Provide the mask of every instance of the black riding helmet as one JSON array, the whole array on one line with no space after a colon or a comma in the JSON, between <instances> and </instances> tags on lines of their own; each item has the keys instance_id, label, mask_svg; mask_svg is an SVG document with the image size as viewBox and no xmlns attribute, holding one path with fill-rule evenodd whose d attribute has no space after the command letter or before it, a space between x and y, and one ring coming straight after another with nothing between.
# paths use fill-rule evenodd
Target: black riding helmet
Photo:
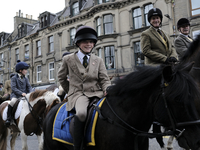
<instances>
[{"instance_id":1,"label":"black riding helmet","mask_svg":"<svg viewBox=\"0 0 200 150\"><path fill-rule=\"evenodd\" d=\"M185 18L182 18L178 20L177 24L177 28L179 31L179 28L185 25L189 25L190 27L190 23L189 20Z\"/></svg>"},{"instance_id":2,"label":"black riding helmet","mask_svg":"<svg viewBox=\"0 0 200 150\"><path fill-rule=\"evenodd\" d=\"M80 41L85 40L93 40L96 45L97 41L97 32L92 28L88 26L82 26L78 28L76 32L75 37L74 43L75 43L78 48L79 46L77 45Z\"/></svg>"},{"instance_id":3,"label":"black riding helmet","mask_svg":"<svg viewBox=\"0 0 200 150\"><path fill-rule=\"evenodd\" d=\"M162 23L163 15L162 16L162 11L158 8L151 8L153 9L149 10L148 15L148 21L150 24L150 20L152 16L159 16L161 20L161 24Z\"/></svg>"}]
</instances>

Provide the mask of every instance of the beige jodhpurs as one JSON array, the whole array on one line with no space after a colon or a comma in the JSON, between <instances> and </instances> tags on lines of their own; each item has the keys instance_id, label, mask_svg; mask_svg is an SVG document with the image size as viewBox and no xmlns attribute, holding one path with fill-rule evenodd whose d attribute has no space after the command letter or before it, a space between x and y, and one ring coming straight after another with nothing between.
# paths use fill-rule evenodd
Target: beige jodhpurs
<instances>
[{"instance_id":1,"label":"beige jodhpurs","mask_svg":"<svg viewBox=\"0 0 200 150\"><path fill-rule=\"evenodd\" d=\"M16 98L12 98L10 103L10 107L11 105L13 107L15 103L18 99Z\"/></svg>"},{"instance_id":2,"label":"beige jodhpurs","mask_svg":"<svg viewBox=\"0 0 200 150\"><path fill-rule=\"evenodd\" d=\"M80 96L77 100L75 106L76 114L80 121L84 122L86 120L87 114L87 108L89 104L89 98L83 95L84 96Z\"/></svg>"}]
</instances>

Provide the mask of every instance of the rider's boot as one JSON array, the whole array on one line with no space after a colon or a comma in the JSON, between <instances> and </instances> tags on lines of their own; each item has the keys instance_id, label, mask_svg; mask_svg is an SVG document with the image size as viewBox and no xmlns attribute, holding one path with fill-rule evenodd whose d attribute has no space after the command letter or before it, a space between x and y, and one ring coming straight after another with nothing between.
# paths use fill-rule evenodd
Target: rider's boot
<instances>
[{"instance_id":1,"label":"rider's boot","mask_svg":"<svg viewBox=\"0 0 200 150\"><path fill-rule=\"evenodd\" d=\"M74 150L79 150L81 149L81 145L83 140L84 134L84 128L85 122L80 121L78 117L75 115L74 118L74 131L73 136Z\"/></svg>"},{"instance_id":2,"label":"rider's boot","mask_svg":"<svg viewBox=\"0 0 200 150\"><path fill-rule=\"evenodd\" d=\"M12 115L12 111L13 107L10 105L8 105L7 118L7 119L5 123L6 126L9 127L12 120L13 120Z\"/></svg>"}]
</instances>

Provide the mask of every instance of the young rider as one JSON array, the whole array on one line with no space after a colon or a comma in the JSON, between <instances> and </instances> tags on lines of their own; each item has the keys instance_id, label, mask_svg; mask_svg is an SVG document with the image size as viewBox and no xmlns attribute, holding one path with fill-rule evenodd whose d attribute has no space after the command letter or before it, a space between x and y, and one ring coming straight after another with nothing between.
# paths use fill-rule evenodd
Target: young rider
<instances>
[{"instance_id":1,"label":"young rider","mask_svg":"<svg viewBox=\"0 0 200 150\"><path fill-rule=\"evenodd\" d=\"M105 65L102 59L98 57L91 53L94 47L97 42L97 35L96 31L92 28L87 26L82 26L77 29L75 36L75 43L79 50L67 56L63 57L61 67L58 73L58 78L61 85L66 93L68 93L67 111L72 110L75 106L76 113L74 119L74 135L73 133L74 150L80 150L80 149L84 134L84 127L87 114L87 107L91 97L97 97L101 98L106 95L106 88L111 85L111 83L106 71ZM69 83L68 80L68 76L69 78Z\"/></svg>"},{"instance_id":2,"label":"young rider","mask_svg":"<svg viewBox=\"0 0 200 150\"><path fill-rule=\"evenodd\" d=\"M7 127L9 127L12 120L13 120L12 111L13 107L15 103L18 99L19 97L26 96L26 94L31 92L32 90L32 88L30 84L28 79L25 76L29 67L30 66L26 63L19 60L18 60L16 65L15 70L17 73L11 79L11 86L12 92L10 96L11 100L10 104L8 105L7 118L6 122L5 123Z\"/></svg>"}]
</instances>

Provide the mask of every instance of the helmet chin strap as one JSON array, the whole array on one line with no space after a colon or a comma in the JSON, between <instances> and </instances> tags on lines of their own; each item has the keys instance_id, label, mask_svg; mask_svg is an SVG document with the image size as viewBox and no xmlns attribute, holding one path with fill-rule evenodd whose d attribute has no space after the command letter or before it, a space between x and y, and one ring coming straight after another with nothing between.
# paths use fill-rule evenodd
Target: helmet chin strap
<instances>
[{"instance_id":1,"label":"helmet chin strap","mask_svg":"<svg viewBox=\"0 0 200 150\"><path fill-rule=\"evenodd\" d=\"M78 45L79 50L80 49L83 54L90 55L94 47L93 47L89 53L84 52Z\"/></svg>"}]
</instances>

